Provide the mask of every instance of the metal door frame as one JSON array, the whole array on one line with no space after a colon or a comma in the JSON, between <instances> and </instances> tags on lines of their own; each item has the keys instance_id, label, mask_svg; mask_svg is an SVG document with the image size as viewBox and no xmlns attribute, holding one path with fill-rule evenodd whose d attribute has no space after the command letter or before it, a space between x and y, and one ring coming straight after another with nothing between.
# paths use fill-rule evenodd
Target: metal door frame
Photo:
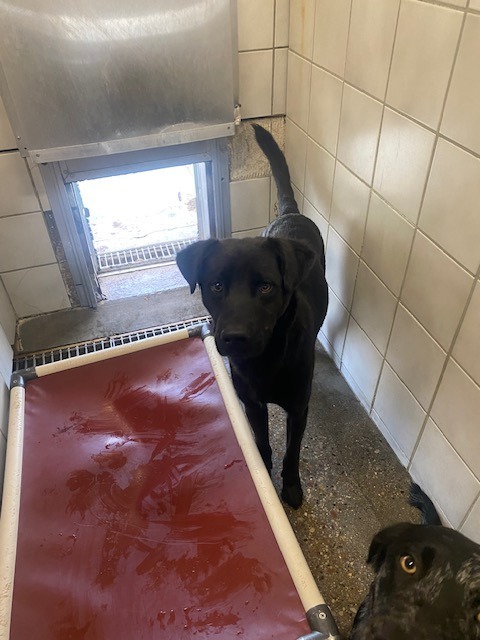
<instances>
[{"instance_id":1,"label":"metal door frame","mask_svg":"<svg viewBox=\"0 0 480 640\"><path fill-rule=\"evenodd\" d=\"M78 214L78 209L71 197L71 184L81 180L97 178L186 164L204 163L205 170L197 171L197 179L205 193L205 199L208 204L208 228L202 228L201 233L206 237L224 238L231 236L230 199L227 142L224 138L216 139L134 152L40 164L39 166L67 262L81 306L96 307L101 296L96 278L96 266L85 248L85 242L81 238L75 218Z\"/></svg>"}]
</instances>

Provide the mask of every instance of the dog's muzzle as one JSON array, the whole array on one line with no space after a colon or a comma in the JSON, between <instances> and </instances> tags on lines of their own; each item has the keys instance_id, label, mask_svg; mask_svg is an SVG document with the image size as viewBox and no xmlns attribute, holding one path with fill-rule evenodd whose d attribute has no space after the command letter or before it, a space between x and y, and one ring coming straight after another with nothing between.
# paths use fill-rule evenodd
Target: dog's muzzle
<instances>
[{"instance_id":1,"label":"dog's muzzle","mask_svg":"<svg viewBox=\"0 0 480 640\"><path fill-rule=\"evenodd\" d=\"M264 343L260 336L253 336L244 330L236 328L226 329L215 332L215 338L218 351L223 356L239 358L248 358L255 357L261 354L264 348Z\"/></svg>"}]
</instances>

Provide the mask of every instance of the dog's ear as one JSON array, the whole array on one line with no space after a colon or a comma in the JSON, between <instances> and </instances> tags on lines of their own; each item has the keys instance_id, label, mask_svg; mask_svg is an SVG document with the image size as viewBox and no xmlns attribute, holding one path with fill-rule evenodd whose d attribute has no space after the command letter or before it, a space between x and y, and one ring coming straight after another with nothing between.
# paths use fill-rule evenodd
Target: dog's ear
<instances>
[{"instance_id":1,"label":"dog's ear","mask_svg":"<svg viewBox=\"0 0 480 640\"><path fill-rule=\"evenodd\" d=\"M288 291L293 291L305 277L313 266L317 256L305 243L299 240L291 240L276 238L267 238L268 242L273 246L276 253L285 288Z\"/></svg>"},{"instance_id":2,"label":"dog's ear","mask_svg":"<svg viewBox=\"0 0 480 640\"><path fill-rule=\"evenodd\" d=\"M197 284L200 280L201 269L205 259L216 245L220 242L214 238L193 243L180 251L176 255L176 261L180 271L190 286L190 293L194 292Z\"/></svg>"},{"instance_id":3,"label":"dog's ear","mask_svg":"<svg viewBox=\"0 0 480 640\"><path fill-rule=\"evenodd\" d=\"M386 546L381 537L381 533L375 536L372 540L369 549L367 560L367 564L371 564L376 574L377 574L385 559L386 551Z\"/></svg>"},{"instance_id":4,"label":"dog's ear","mask_svg":"<svg viewBox=\"0 0 480 640\"><path fill-rule=\"evenodd\" d=\"M375 572L378 573L386 557L388 547L396 540L402 538L402 534L411 526L407 523L400 523L383 529L374 536L370 545L367 560L367 564L371 564Z\"/></svg>"}]
</instances>

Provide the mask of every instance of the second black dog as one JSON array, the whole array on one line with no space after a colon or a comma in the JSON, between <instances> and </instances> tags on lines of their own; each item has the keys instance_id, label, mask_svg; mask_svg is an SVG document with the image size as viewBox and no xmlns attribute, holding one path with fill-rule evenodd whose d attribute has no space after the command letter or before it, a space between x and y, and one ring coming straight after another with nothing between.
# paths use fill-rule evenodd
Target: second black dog
<instances>
[{"instance_id":1,"label":"second black dog","mask_svg":"<svg viewBox=\"0 0 480 640\"><path fill-rule=\"evenodd\" d=\"M478 640L480 636L480 546L456 531L443 526L432 502L418 486L412 483L409 503L421 510L423 524L400 523L382 530L373 538L367 559L376 573L369 593L357 612L350 640Z\"/></svg>"},{"instance_id":2,"label":"second black dog","mask_svg":"<svg viewBox=\"0 0 480 640\"><path fill-rule=\"evenodd\" d=\"M272 453L269 441L267 403L279 404L287 413L287 444L282 473L283 481L282 498L295 509L301 505L303 496L299 472L300 447L306 425L313 373L315 341L327 311L328 292L325 276L324 244L317 226L309 219L300 214L291 186L289 172L285 157L270 133L258 125L254 125L256 139L270 163L277 188L279 216L266 228L261 237L253 238L198 241L177 254L177 263L192 292L200 285L203 303L213 318L215 340L219 353L229 358L234 385L254 432L257 445L268 470L272 469Z\"/></svg>"}]
</instances>

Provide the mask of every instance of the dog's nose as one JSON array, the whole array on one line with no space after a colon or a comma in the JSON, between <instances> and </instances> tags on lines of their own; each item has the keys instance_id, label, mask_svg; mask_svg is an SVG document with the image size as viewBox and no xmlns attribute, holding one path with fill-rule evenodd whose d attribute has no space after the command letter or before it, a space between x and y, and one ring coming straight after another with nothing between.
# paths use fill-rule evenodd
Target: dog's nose
<instances>
[{"instance_id":1,"label":"dog's nose","mask_svg":"<svg viewBox=\"0 0 480 640\"><path fill-rule=\"evenodd\" d=\"M245 332L237 330L226 331L224 330L221 334L221 339L226 346L235 347L239 347L243 346L247 344L248 338Z\"/></svg>"}]
</instances>

